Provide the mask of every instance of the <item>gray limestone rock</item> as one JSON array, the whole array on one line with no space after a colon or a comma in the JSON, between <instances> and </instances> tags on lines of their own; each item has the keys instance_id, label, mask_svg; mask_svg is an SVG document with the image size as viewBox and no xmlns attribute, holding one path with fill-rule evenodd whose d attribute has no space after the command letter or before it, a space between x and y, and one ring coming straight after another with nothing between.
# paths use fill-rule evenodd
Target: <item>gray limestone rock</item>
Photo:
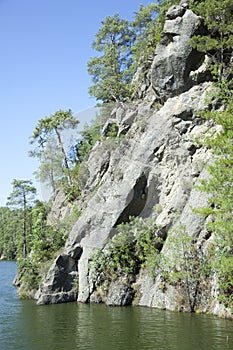
<instances>
[{"instance_id":1,"label":"gray limestone rock","mask_svg":"<svg viewBox=\"0 0 233 350\"><path fill-rule=\"evenodd\" d=\"M77 265L77 261L79 257L78 254L73 258L70 257L63 254L58 256L50 268L50 269L42 283L40 289L37 293L38 305L46 304L61 303L69 301L75 301L77 298L77 293L73 289L74 282L78 277Z\"/></svg>"},{"instance_id":2,"label":"gray limestone rock","mask_svg":"<svg viewBox=\"0 0 233 350\"><path fill-rule=\"evenodd\" d=\"M177 5L173 5L175 6L170 7L167 12L166 15L166 19L171 20L172 20L178 17L182 17L183 16L185 12L185 8L183 6Z\"/></svg>"},{"instance_id":3,"label":"gray limestone rock","mask_svg":"<svg viewBox=\"0 0 233 350\"><path fill-rule=\"evenodd\" d=\"M62 257L55 261L48 274L42 286L39 298L39 303L46 299L49 291L57 297L57 293L64 291L65 297L72 288L71 283L66 284L71 272L78 270L79 278L79 289L78 300L82 302L88 302L93 291L89 278L88 266L93 254L97 248L103 248L106 244L115 234L117 225L128 221L130 216L138 216L147 217L155 215L158 225L167 230L172 224L177 214L183 211L189 198L192 185L197 179L199 175L196 168L200 157L207 159L207 155L197 155L194 164L193 160L196 154L196 150L189 151L192 140L191 132L197 123L201 124L200 118L196 116L199 109L204 107L205 94L209 87L209 83L194 87L187 92L168 100L158 111L152 112L142 138L140 129L136 128L131 138L130 134L127 140L113 140L116 144L112 145L107 139L97 145L90 156L88 163L88 169L92 190L88 195L88 199L81 215L74 226L68 238ZM104 172L100 177L101 161L101 155L105 159L103 149L110 150L106 154L109 163ZM178 122L186 124L185 132L180 129ZM161 208L157 214L155 210L156 206ZM137 111L142 110L142 106L138 105ZM201 162L200 171L205 164ZM110 300L114 300L113 291Z\"/></svg>"},{"instance_id":4,"label":"gray limestone rock","mask_svg":"<svg viewBox=\"0 0 233 350\"><path fill-rule=\"evenodd\" d=\"M201 29L201 19L191 11L182 6L178 5L172 7L168 10L160 42L155 51L155 57L152 66L152 85L160 102L164 102L169 98L188 90L194 83L190 77L190 73L197 70L204 60L204 54L198 52L191 47L189 39Z\"/></svg>"},{"instance_id":5,"label":"gray limestone rock","mask_svg":"<svg viewBox=\"0 0 233 350\"><path fill-rule=\"evenodd\" d=\"M70 206L68 202L65 194L64 191L60 190L58 190L54 198L52 207L48 217L48 224L51 225L52 225L58 222L58 220L62 220L69 212L70 210Z\"/></svg>"},{"instance_id":6,"label":"gray limestone rock","mask_svg":"<svg viewBox=\"0 0 233 350\"><path fill-rule=\"evenodd\" d=\"M112 306L127 306L132 304L134 293L133 289L130 283L121 279L116 279L118 280L113 281L110 285L106 302L107 305Z\"/></svg>"}]
</instances>

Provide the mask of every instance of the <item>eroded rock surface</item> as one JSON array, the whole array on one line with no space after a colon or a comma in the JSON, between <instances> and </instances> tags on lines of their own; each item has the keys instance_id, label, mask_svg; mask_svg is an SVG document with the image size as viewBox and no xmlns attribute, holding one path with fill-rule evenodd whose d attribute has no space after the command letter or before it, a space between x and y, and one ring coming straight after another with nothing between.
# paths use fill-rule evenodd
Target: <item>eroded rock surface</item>
<instances>
[{"instance_id":1,"label":"eroded rock surface","mask_svg":"<svg viewBox=\"0 0 233 350\"><path fill-rule=\"evenodd\" d=\"M190 192L193 185L197 180L202 169L208 157L208 151L197 149L193 142L193 138L205 131L208 126L201 121L197 114L198 110L204 107L205 94L209 87L208 83L193 87L189 91L168 100L158 111L152 111L147 121L146 130L141 132L140 121L136 118L126 138L113 140L107 139L95 147L88 161L88 170L90 178L96 181L94 190L87 194L88 200L82 214L74 226L67 241L63 255L74 261L78 261L79 287L78 301L88 302L92 291L89 283L88 264L96 248L103 248L108 240L114 236L118 224L128 221L130 216L138 216L147 217L154 215L156 206L160 207L156 220L159 225L168 229L172 224L177 213L182 213L190 197ZM58 293L55 287L59 270L57 261L55 261L42 287L39 303L43 302L45 294L49 294L47 286L53 286L50 293ZM101 165L105 160L109 163L105 172L100 177ZM106 157L99 163L95 161L98 153ZM109 152L103 153L103 147L112 142L115 143L108 148ZM135 110L138 115L143 106L139 105ZM64 268L69 278L69 269ZM190 213L191 218L187 225L194 219ZM91 185L87 183L86 192Z\"/></svg>"},{"instance_id":2,"label":"eroded rock surface","mask_svg":"<svg viewBox=\"0 0 233 350\"><path fill-rule=\"evenodd\" d=\"M190 44L190 40L192 36L198 34L203 30L200 18L187 8L187 3L182 4L184 5L172 6L167 13L164 27L161 36L161 40L155 51L155 56L152 67L152 85L160 101L163 103L170 97L172 97L190 89L194 84L191 73L197 70L202 64L204 60L204 54L196 51Z\"/></svg>"}]
</instances>

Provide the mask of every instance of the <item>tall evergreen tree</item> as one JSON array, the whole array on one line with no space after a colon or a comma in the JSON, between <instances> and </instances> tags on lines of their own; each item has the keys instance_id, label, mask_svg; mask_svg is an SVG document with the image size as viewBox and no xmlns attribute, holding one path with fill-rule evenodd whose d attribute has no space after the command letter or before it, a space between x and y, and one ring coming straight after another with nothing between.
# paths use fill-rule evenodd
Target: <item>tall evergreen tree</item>
<instances>
[{"instance_id":1,"label":"tall evergreen tree","mask_svg":"<svg viewBox=\"0 0 233 350\"><path fill-rule=\"evenodd\" d=\"M36 192L36 188L32 185L32 181L28 180L18 180L14 179L12 183L13 187L13 189L11 193L8 198L8 205L11 206L16 209L19 208L22 210L23 222L23 257L26 258L27 256L28 248L27 250L28 237L29 225L30 221L29 220L28 213L29 209L34 201L34 199Z\"/></svg>"},{"instance_id":2,"label":"tall evergreen tree","mask_svg":"<svg viewBox=\"0 0 233 350\"><path fill-rule=\"evenodd\" d=\"M12 210L7 207L0 207L0 254L1 258L11 260L15 259L20 240L20 246L22 241L18 238L22 236L22 231L21 229L23 225L22 219L21 210Z\"/></svg>"},{"instance_id":3,"label":"tall evergreen tree","mask_svg":"<svg viewBox=\"0 0 233 350\"><path fill-rule=\"evenodd\" d=\"M88 63L88 71L92 78L93 84L89 90L90 94L102 102L121 101L129 96L130 84L132 78L132 74L129 70L130 65L132 64L131 51L131 47L134 40L134 34L129 25L128 21L120 18L118 14L113 15L115 16L109 16L102 22L102 26L96 35L96 39L93 43L93 48L98 52L102 54L90 59Z\"/></svg>"}]
</instances>

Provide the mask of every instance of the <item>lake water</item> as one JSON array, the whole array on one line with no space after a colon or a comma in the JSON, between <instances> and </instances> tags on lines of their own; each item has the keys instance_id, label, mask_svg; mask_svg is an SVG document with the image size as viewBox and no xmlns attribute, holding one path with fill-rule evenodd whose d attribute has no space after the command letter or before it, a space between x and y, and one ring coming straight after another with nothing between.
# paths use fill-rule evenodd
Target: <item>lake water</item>
<instances>
[{"instance_id":1,"label":"lake water","mask_svg":"<svg viewBox=\"0 0 233 350\"><path fill-rule=\"evenodd\" d=\"M147 308L133 307L108 307L104 305L88 305L72 303L46 306L37 306L31 301L22 301L17 298L17 294L12 284L17 269L13 262L0 262L0 349L5 350L61 350L66 349L89 350L213 350L233 349L233 322L204 315L177 313Z\"/></svg>"}]
</instances>

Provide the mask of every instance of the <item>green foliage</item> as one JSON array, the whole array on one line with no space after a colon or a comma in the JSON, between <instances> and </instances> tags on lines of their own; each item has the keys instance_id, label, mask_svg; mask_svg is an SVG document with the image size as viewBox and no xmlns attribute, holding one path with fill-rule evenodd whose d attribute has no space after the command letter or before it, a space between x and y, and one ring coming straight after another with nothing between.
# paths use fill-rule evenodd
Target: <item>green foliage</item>
<instances>
[{"instance_id":1,"label":"green foliage","mask_svg":"<svg viewBox=\"0 0 233 350\"><path fill-rule=\"evenodd\" d=\"M208 194L209 198L209 206L203 209L197 211L205 216L209 216L208 229L215 234L215 243L217 247L216 253L216 272L219 277L221 289L221 300L225 300L225 305L233 307L231 295L233 287L232 279L227 274L233 270L233 217L232 213L233 193L233 147L232 143L233 137L233 104L231 83L223 79L216 84L217 90L214 94L213 98L217 99L220 109L211 111L203 112L204 117L213 121L218 125L218 131L214 132L205 139L205 145L213 151L213 161L206 167L211 177L208 179L200 181L198 188Z\"/></svg>"},{"instance_id":2,"label":"green foliage","mask_svg":"<svg viewBox=\"0 0 233 350\"><path fill-rule=\"evenodd\" d=\"M110 116L115 104L113 103L104 103L100 106L98 106L96 118L92 120L89 124L85 124L83 128L80 133L81 137L72 147L70 153L70 161L72 164L71 173L73 181L71 186L67 184L63 186L69 202L75 201L85 186L88 178L88 158L95 144L99 141L103 141L102 134L102 130L104 125L106 121ZM108 132L108 137L115 140L118 132L118 126L114 123Z\"/></svg>"},{"instance_id":3,"label":"green foliage","mask_svg":"<svg viewBox=\"0 0 233 350\"><path fill-rule=\"evenodd\" d=\"M28 251L28 236L30 229L30 216L28 215L30 212L30 208L33 203L36 192L36 188L32 184L32 180L18 180L14 179L12 183L13 187L12 193L8 196L8 205L14 208L20 208L22 211L23 230L21 238L22 240L22 250L23 258L25 259L27 255Z\"/></svg>"},{"instance_id":4,"label":"green foliage","mask_svg":"<svg viewBox=\"0 0 233 350\"><path fill-rule=\"evenodd\" d=\"M11 210L7 207L0 207L0 256L7 260L14 260L16 256L19 246L21 250L21 246L22 228L23 226L22 211L19 209L15 210Z\"/></svg>"},{"instance_id":5,"label":"green foliage","mask_svg":"<svg viewBox=\"0 0 233 350\"><path fill-rule=\"evenodd\" d=\"M224 253L218 261L216 265L216 270L219 271L220 289L220 296L219 298L222 303L227 307L232 309L233 307L233 259L232 252L227 252L229 253L224 252Z\"/></svg>"},{"instance_id":6,"label":"green foliage","mask_svg":"<svg viewBox=\"0 0 233 350\"><path fill-rule=\"evenodd\" d=\"M221 81L221 84L217 84L217 92L215 92L213 97L217 98L219 106L221 106L220 110L207 111L202 114L205 118L210 119L218 125L218 132L214 131L211 135L207 136L204 142L205 145L212 150L214 156L213 161L207 168L211 178L207 180L202 180L198 188L201 190L210 194L209 201L211 205L208 209L205 207L203 214L212 215L214 219L209 225L210 229L219 233L221 237L229 239L229 230L232 224L232 209L233 191L232 187L233 181L233 148L232 144L233 134L233 104L232 100L233 94L233 90L227 87L230 85L225 81Z\"/></svg>"},{"instance_id":7,"label":"green foliage","mask_svg":"<svg viewBox=\"0 0 233 350\"><path fill-rule=\"evenodd\" d=\"M134 63L134 66L136 69L138 64L143 65L147 69L153 59L154 50L159 40L159 36L161 29L156 20L157 16L158 16L159 6L154 3L147 6L140 5L139 11L135 13L135 17L131 24L134 30L135 36L135 42L132 48L133 59Z\"/></svg>"},{"instance_id":8,"label":"green foliage","mask_svg":"<svg viewBox=\"0 0 233 350\"><path fill-rule=\"evenodd\" d=\"M117 137L119 129L118 125L116 123L112 123L109 128L107 132L106 136L112 139L115 139Z\"/></svg>"},{"instance_id":9,"label":"green foliage","mask_svg":"<svg viewBox=\"0 0 233 350\"><path fill-rule=\"evenodd\" d=\"M38 169L34 174L36 179L45 184L52 189L53 196L55 194L57 189L61 183L61 181L64 176L64 170L62 165L63 163L63 156L61 151L58 146L55 138L50 136L43 148L38 155L40 162ZM35 156L34 152L33 156Z\"/></svg>"},{"instance_id":10,"label":"green foliage","mask_svg":"<svg viewBox=\"0 0 233 350\"><path fill-rule=\"evenodd\" d=\"M40 283L50 262L53 260L58 253L60 249L64 247L67 238L72 226L80 214L76 206L73 205L70 214L67 214L64 219L53 223L53 225L47 225L47 218L50 208L44 203L38 201L32 210L32 229L30 239L30 254L27 259L23 259L19 256L17 256L18 274L21 276L20 281L22 288L21 292L25 298L30 296L31 291L38 289Z\"/></svg>"},{"instance_id":11,"label":"green foliage","mask_svg":"<svg viewBox=\"0 0 233 350\"><path fill-rule=\"evenodd\" d=\"M66 153L64 143L62 139L62 132L65 130L74 129L78 125L79 121L73 117L71 110L64 111L62 110L57 110L53 115L47 116L39 120L31 138L31 144L36 143L36 148L29 155L37 157L41 160L41 165L39 173L41 180L49 181L54 191L57 177L56 174L59 168L59 164L62 171L59 172L59 178L62 172L64 178L67 179L68 184L71 185L72 184L72 180L68 157ZM54 147L58 149L55 153L55 157L53 154ZM64 170L62 164L64 164L65 169Z\"/></svg>"},{"instance_id":12,"label":"green foliage","mask_svg":"<svg viewBox=\"0 0 233 350\"><path fill-rule=\"evenodd\" d=\"M198 186L199 190L206 192L209 197L209 206L197 211L205 216L210 218L207 225L209 230L214 233L215 238L216 252L214 267L219 279L220 287L220 300L228 307L233 307L232 293L233 287L232 275L233 267L233 218L232 214L233 192L233 148L232 144L233 136L233 89L231 77L232 69L229 63L229 59L232 49L232 30L233 8L232 1L225 1L219 2L206 0L199 3L194 2L197 10L202 13L206 26L211 34L210 38L204 37L193 38L197 48L198 49L213 55L215 65L211 68L216 81L215 88L210 100L213 108L202 113L203 117L212 121L219 127L204 139L204 145L212 150L213 156L213 161L206 167L210 175L209 179L202 180Z\"/></svg>"},{"instance_id":13,"label":"green foliage","mask_svg":"<svg viewBox=\"0 0 233 350\"><path fill-rule=\"evenodd\" d=\"M44 117L44 118L39 120L37 125L33 133L32 138L32 142L33 144L36 140L38 144L38 146L43 146L43 145L47 140L49 135L54 132L56 133L64 130L71 129L75 128L79 122L79 121L72 116L72 114L71 110L64 111L62 110L57 110L53 115Z\"/></svg>"},{"instance_id":14,"label":"green foliage","mask_svg":"<svg viewBox=\"0 0 233 350\"><path fill-rule=\"evenodd\" d=\"M231 56L231 49L233 45L233 34L232 30L233 10L233 5L232 0L224 0L220 1L216 0L191 0L191 8L198 14L202 17L206 26L207 30L206 35L199 35L194 37L191 42L197 50L202 51L206 53L212 57L212 62L219 67L219 71L223 73L225 67L229 64Z\"/></svg>"},{"instance_id":15,"label":"green foliage","mask_svg":"<svg viewBox=\"0 0 233 350\"><path fill-rule=\"evenodd\" d=\"M113 101L115 102L124 101L130 99L136 87L132 82L135 73L139 64L144 72L148 70L152 61L155 48L159 41L164 22L166 10L172 5L180 2L176 0L165 0L145 6L141 5L139 11L135 13L135 17L132 22L120 18L118 14L108 17L102 22L102 26L96 35L96 39L93 43L93 47L97 52L102 54L90 59L88 63L88 71L92 78L93 84L89 90L90 94L104 103Z\"/></svg>"},{"instance_id":16,"label":"green foliage","mask_svg":"<svg viewBox=\"0 0 233 350\"><path fill-rule=\"evenodd\" d=\"M211 70L213 75L215 88L212 93L209 99L209 109L201 113L202 117L212 121L217 126L209 136L208 134L202 143L212 150L213 156L212 162L208 164L207 169L210 175L208 179L200 181L198 188L208 194L209 204L207 207L196 210L201 214L208 218L208 222L207 227L214 237L215 252L213 262L213 269L218 277L220 288L220 300L228 307L233 308L233 302L232 298L233 284L232 276L233 270L233 218L232 214L233 192L233 147L232 143L233 137L233 101L232 66L231 58L232 60L233 33L232 29L233 13L233 5L232 0L225 0L221 1L213 0L191 0L191 6L195 12L202 17L207 30L206 35L200 35L193 38L191 43L200 51L205 52L212 60Z\"/></svg>"},{"instance_id":17,"label":"green foliage","mask_svg":"<svg viewBox=\"0 0 233 350\"><path fill-rule=\"evenodd\" d=\"M87 123L83 129L80 133L81 137L72 147L70 151L70 157L69 157L71 165L70 172L73 182L70 184L64 181L63 182L63 188L66 194L68 202L72 203L78 198L81 192L85 185L88 176L86 163L88 159L90 153L97 141L100 140L102 135L101 132L103 125L101 117L97 115L96 119L92 120L89 125Z\"/></svg>"},{"instance_id":18,"label":"green foliage","mask_svg":"<svg viewBox=\"0 0 233 350\"><path fill-rule=\"evenodd\" d=\"M76 162L80 163L81 162L86 161L92 149L95 144L101 137L101 133L104 122L101 116L97 116L94 120L91 121L89 125L87 124L85 125L80 133L81 137L81 140L77 143L75 147L76 149Z\"/></svg>"},{"instance_id":19,"label":"green foliage","mask_svg":"<svg viewBox=\"0 0 233 350\"><path fill-rule=\"evenodd\" d=\"M52 224L48 225L47 221L48 215L51 209L49 205L43 202L37 201L33 204L31 203L30 208L27 208L26 219L27 217L26 246L27 255L23 255L24 231L24 208L11 209L7 207L0 208L0 255L6 259L14 259L17 263L21 297L30 297L32 291L37 289L42 278L50 263L55 257L59 250L64 247L65 242L72 226L80 214L78 208L73 204L70 213L65 216L63 220L59 220Z\"/></svg>"},{"instance_id":20,"label":"green foliage","mask_svg":"<svg viewBox=\"0 0 233 350\"><path fill-rule=\"evenodd\" d=\"M35 285L38 285L40 277L39 274L41 264L48 260L50 246L48 240L48 231L46 226L47 212L43 203L37 201L36 203L30 206L30 208L26 208L26 216L27 220L26 225L26 238L24 235L24 209L9 209L8 207L0 208L1 215L0 220L0 229L1 233L0 240L0 251L4 258L17 261L18 268L18 272L20 276L20 283L25 285L25 289L29 291L35 288ZM23 244L25 244L25 238L26 240L26 255L23 254Z\"/></svg>"},{"instance_id":21,"label":"green foliage","mask_svg":"<svg viewBox=\"0 0 233 350\"><path fill-rule=\"evenodd\" d=\"M35 195L36 193L36 188L32 185L32 181L30 180L18 180L14 179L12 183L13 189L11 193L8 197L8 205L12 206L12 207L25 209L33 204Z\"/></svg>"},{"instance_id":22,"label":"green foliage","mask_svg":"<svg viewBox=\"0 0 233 350\"><path fill-rule=\"evenodd\" d=\"M148 70L151 64L154 57L154 52L156 47L159 42L165 19L165 14L168 9L171 5L177 4L180 2L176 0L170 0L168 1L157 1L157 3L152 3L146 6L140 5L139 11L136 12L133 20L131 23L135 36L135 40L132 46L132 56L135 70L139 65L144 70Z\"/></svg>"},{"instance_id":23,"label":"green foliage","mask_svg":"<svg viewBox=\"0 0 233 350\"><path fill-rule=\"evenodd\" d=\"M139 218L131 218L130 222L118 225L117 230L117 235L109 242L104 250L97 250L92 259L90 267L92 274L97 281L100 275L100 281L108 281L122 275L134 275L138 273L140 268L143 267L149 268L151 273L154 270L157 260L159 249L163 242L161 238L157 235L157 230L154 224L151 220Z\"/></svg>"},{"instance_id":24,"label":"green foliage","mask_svg":"<svg viewBox=\"0 0 233 350\"><path fill-rule=\"evenodd\" d=\"M184 226L180 225L175 227L170 233L166 242L166 253L161 254L158 266L158 271L164 279L166 281L173 284L179 284L184 288L189 304L191 313L194 310L196 305L198 292L203 281L211 272L210 261L209 262L210 256L203 253L200 246L199 248L191 235L189 236Z\"/></svg>"},{"instance_id":25,"label":"green foliage","mask_svg":"<svg viewBox=\"0 0 233 350\"><path fill-rule=\"evenodd\" d=\"M102 56L98 55L98 56L90 59L88 63L88 71L92 78L94 85L89 89L90 94L98 100L105 102L124 100L129 94L129 83L132 77L128 70L131 63L130 54L131 44L133 33L130 28L128 21L120 18L118 14L106 17L104 21L102 21L102 26L96 35L96 39L93 43L93 48L98 52L102 53Z\"/></svg>"},{"instance_id":26,"label":"green foliage","mask_svg":"<svg viewBox=\"0 0 233 350\"><path fill-rule=\"evenodd\" d=\"M17 262L17 267L18 273L20 276L20 283L23 288L21 288L21 291L19 296L23 299L28 299L26 298L30 297L30 293L37 289L41 281L41 277L39 271L39 266L35 261L31 260L19 259Z\"/></svg>"}]
</instances>

